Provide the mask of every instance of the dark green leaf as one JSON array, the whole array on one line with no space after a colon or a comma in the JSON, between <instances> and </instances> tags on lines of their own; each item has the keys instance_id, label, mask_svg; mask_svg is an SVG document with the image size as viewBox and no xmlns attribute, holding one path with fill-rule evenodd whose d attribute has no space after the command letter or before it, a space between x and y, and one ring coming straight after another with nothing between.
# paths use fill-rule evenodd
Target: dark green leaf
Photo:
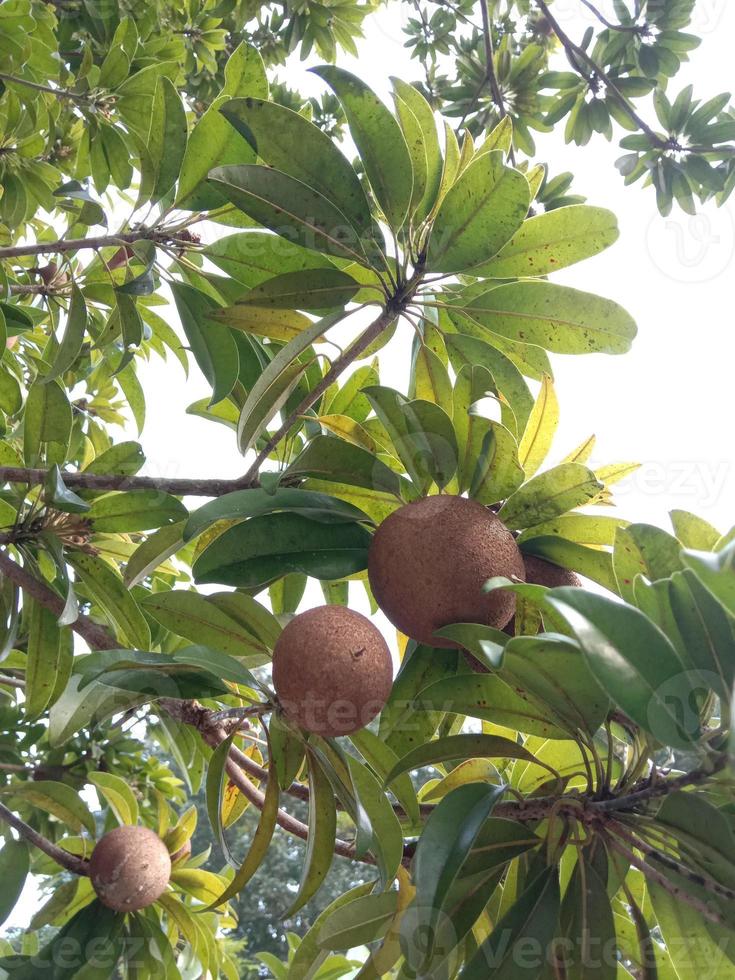
<instances>
[{"instance_id":1,"label":"dark green leaf","mask_svg":"<svg viewBox=\"0 0 735 980\"><path fill-rule=\"evenodd\" d=\"M259 588L289 572L302 572L317 578L329 580L343 578L366 568L370 533L358 524L325 524L293 513L277 513L251 519L227 530L204 550L192 567L197 583L217 582L244 588Z\"/></svg>"},{"instance_id":2,"label":"dark green leaf","mask_svg":"<svg viewBox=\"0 0 735 980\"><path fill-rule=\"evenodd\" d=\"M238 349L228 327L211 321L210 316L217 304L207 295L185 283L173 282L171 287L184 331L200 369L213 389L210 405L217 403L229 394L238 378L239 364Z\"/></svg>"}]
</instances>

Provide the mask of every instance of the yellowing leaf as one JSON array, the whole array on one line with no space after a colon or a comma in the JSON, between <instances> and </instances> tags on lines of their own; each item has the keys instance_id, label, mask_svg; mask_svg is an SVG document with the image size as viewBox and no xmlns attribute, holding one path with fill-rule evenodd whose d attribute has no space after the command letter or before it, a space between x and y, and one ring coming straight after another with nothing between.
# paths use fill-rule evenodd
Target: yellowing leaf
<instances>
[{"instance_id":1,"label":"yellowing leaf","mask_svg":"<svg viewBox=\"0 0 735 980\"><path fill-rule=\"evenodd\" d=\"M527 477L533 476L542 464L548 453L559 421L559 405L552 380L548 375L544 375L538 397L535 403L519 445L519 460Z\"/></svg>"}]
</instances>

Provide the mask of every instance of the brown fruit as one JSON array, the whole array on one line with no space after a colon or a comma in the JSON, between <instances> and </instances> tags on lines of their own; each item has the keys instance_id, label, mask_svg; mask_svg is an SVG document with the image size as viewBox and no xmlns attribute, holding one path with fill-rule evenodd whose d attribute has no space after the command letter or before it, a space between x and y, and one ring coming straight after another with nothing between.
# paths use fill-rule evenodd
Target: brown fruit
<instances>
[{"instance_id":1,"label":"brown fruit","mask_svg":"<svg viewBox=\"0 0 735 980\"><path fill-rule=\"evenodd\" d=\"M551 588L564 586L581 587L581 581L574 572L533 555L523 555L527 583L542 585Z\"/></svg>"},{"instance_id":2,"label":"brown fruit","mask_svg":"<svg viewBox=\"0 0 735 980\"><path fill-rule=\"evenodd\" d=\"M581 587L582 583L576 574L569 570L533 555L523 555L526 578L527 583L545 586L551 588L566 586L575 587ZM515 618L514 616L503 630L511 636L515 636Z\"/></svg>"},{"instance_id":3,"label":"brown fruit","mask_svg":"<svg viewBox=\"0 0 735 980\"><path fill-rule=\"evenodd\" d=\"M495 575L524 580L524 569L521 555L512 535L498 517L483 505L463 497L441 495L428 497L404 506L389 516L379 527L373 539L369 553L368 570L371 588L379 606L394 626L417 641L433 646L456 647L451 641L434 638L434 632L444 626L462 622L480 623L501 629L511 619L515 608L515 595L505 591L483 592L483 584Z\"/></svg>"},{"instance_id":4,"label":"brown fruit","mask_svg":"<svg viewBox=\"0 0 735 980\"><path fill-rule=\"evenodd\" d=\"M392 687L392 663L389 649L382 635L369 619L343 606L322 606L297 615L285 628L276 643L273 656L273 683L285 715L302 729L328 737L350 734L365 726L382 710Z\"/></svg>"},{"instance_id":5,"label":"brown fruit","mask_svg":"<svg viewBox=\"0 0 735 980\"><path fill-rule=\"evenodd\" d=\"M121 826L104 835L96 845L91 856L89 869L92 885L102 903L115 911L130 912L144 908L156 901L165 890L171 874L171 860L165 844L151 829L137 826Z\"/></svg>"}]
</instances>

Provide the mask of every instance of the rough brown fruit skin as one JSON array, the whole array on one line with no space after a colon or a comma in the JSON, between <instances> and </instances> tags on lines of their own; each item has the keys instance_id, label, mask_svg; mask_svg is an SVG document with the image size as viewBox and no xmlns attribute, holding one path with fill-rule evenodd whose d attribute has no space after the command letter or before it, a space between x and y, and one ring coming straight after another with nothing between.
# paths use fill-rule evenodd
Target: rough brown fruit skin
<instances>
[{"instance_id":1,"label":"rough brown fruit skin","mask_svg":"<svg viewBox=\"0 0 735 980\"><path fill-rule=\"evenodd\" d=\"M309 610L295 617L285 628L276 643L273 656L273 683L285 715L300 728L323 736L332 737L349 734L365 726L382 710L392 687L392 663L389 649L381 633L366 617L343 606L330 605Z\"/></svg>"},{"instance_id":2,"label":"rough brown fruit skin","mask_svg":"<svg viewBox=\"0 0 735 980\"><path fill-rule=\"evenodd\" d=\"M90 860L89 873L94 890L102 903L113 910L121 912L132 912L149 906L165 891L171 872L171 860L164 842L150 829L137 826L121 826L104 835L95 846Z\"/></svg>"},{"instance_id":3,"label":"rough brown fruit skin","mask_svg":"<svg viewBox=\"0 0 735 980\"><path fill-rule=\"evenodd\" d=\"M522 555L526 573L526 579L528 583L541 585L551 588L566 586L581 587L582 583L577 575L573 572L533 555Z\"/></svg>"},{"instance_id":4,"label":"rough brown fruit skin","mask_svg":"<svg viewBox=\"0 0 735 980\"><path fill-rule=\"evenodd\" d=\"M389 516L378 528L370 548L368 566L370 584L377 603L394 626L417 641L436 647L456 647L454 643L434 637L434 632L443 626L463 622L480 623L501 629L514 614L515 596L506 591L483 592L483 584L495 575L524 580L524 568L520 552L511 533L493 512L475 501L456 496L438 495L407 504Z\"/></svg>"},{"instance_id":5,"label":"rough brown fruit skin","mask_svg":"<svg viewBox=\"0 0 735 980\"><path fill-rule=\"evenodd\" d=\"M531 555L523 555L526 577L526 581L530 584L542 585L551 588L566 586L575 587L581 587L582 583L575 573L538 557ZM515 636L515 618L514 616L503 630L511 636Z\"/></svg>"}]
</instances>

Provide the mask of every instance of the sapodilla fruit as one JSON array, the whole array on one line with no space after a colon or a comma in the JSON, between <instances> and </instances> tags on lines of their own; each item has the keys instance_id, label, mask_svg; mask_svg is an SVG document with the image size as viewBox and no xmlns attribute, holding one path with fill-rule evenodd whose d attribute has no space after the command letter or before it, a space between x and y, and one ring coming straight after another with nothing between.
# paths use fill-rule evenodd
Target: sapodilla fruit
<instances>
[{"instance_id":1,"label":"sapodilla fruit","mask_svg":"<svg viewBox=\"0 0 735 980\"><path fill-rule=\"evenodd\" d=\"M574 572L533 555L523 555L526 580L529 584L541 585L550 588L566 586L581 587L582 583ZM515 617L513 617L504 629L509 636L515 636Z\"/></svg>"},{"instance_id":2,"label":"sapodilla fruit","mask_svg":"<svg viewBox=\"0 0 735 980\"><path fill-rule=\"evenodd\" d=\"M524 580L524 567L520 552L511 533L493 512L475 501L456 496L438 495L407 504L390 515L377 529L369 550L368 569L370 584L377 603L394 626L418 642L437 647L455 647L459 644L433 636L435 631L450 624L465 622L485 624L500 629L514 616L515 594L502 590L485 593L482 585L495 575Z\"/></svg>"},{"instance_id":3,"label":"sapodilla fruit","mask_svg":"<svg viewBox=\"0 0 735 980\"><path fill-rule=\"evenodd\" d=\"M171 861L168 850L162 840L150 829L138 826L120 826L104 835L95 846L90 861L89 872L92 885L101 902L108 907L119 912L132 912L149 906L165 892L171 873Z\"/></svg>"},{"instance_id":4,"label":"sapodilla fruit","mask_svg":"<svg viewBox=\"0 0 735 980\"><path fill-rule=\"evenodd\" d=\"M526 581L532 584L542 585L551 588L566 586L581 587L582 583L575 573L565 568L559 566L533 555L523 555L523 561L525 569Z\"/></svg>"},{"instance_id":5,"label":"sapodilla fruit","mask_svg":"<svg viewBox=\"0 0 735 980\"><path fill-rule=\"evenodd\" d=\"M389 696L392 684L392 662L389 649L381 633L366 617L344 606L330 605L315 608L300 614L290 621L277 640L273 655L273 684L284 714L300 728L313 733L329 737L351 734L368 724L382 709Z\"/></svg>"}]
</instances>

